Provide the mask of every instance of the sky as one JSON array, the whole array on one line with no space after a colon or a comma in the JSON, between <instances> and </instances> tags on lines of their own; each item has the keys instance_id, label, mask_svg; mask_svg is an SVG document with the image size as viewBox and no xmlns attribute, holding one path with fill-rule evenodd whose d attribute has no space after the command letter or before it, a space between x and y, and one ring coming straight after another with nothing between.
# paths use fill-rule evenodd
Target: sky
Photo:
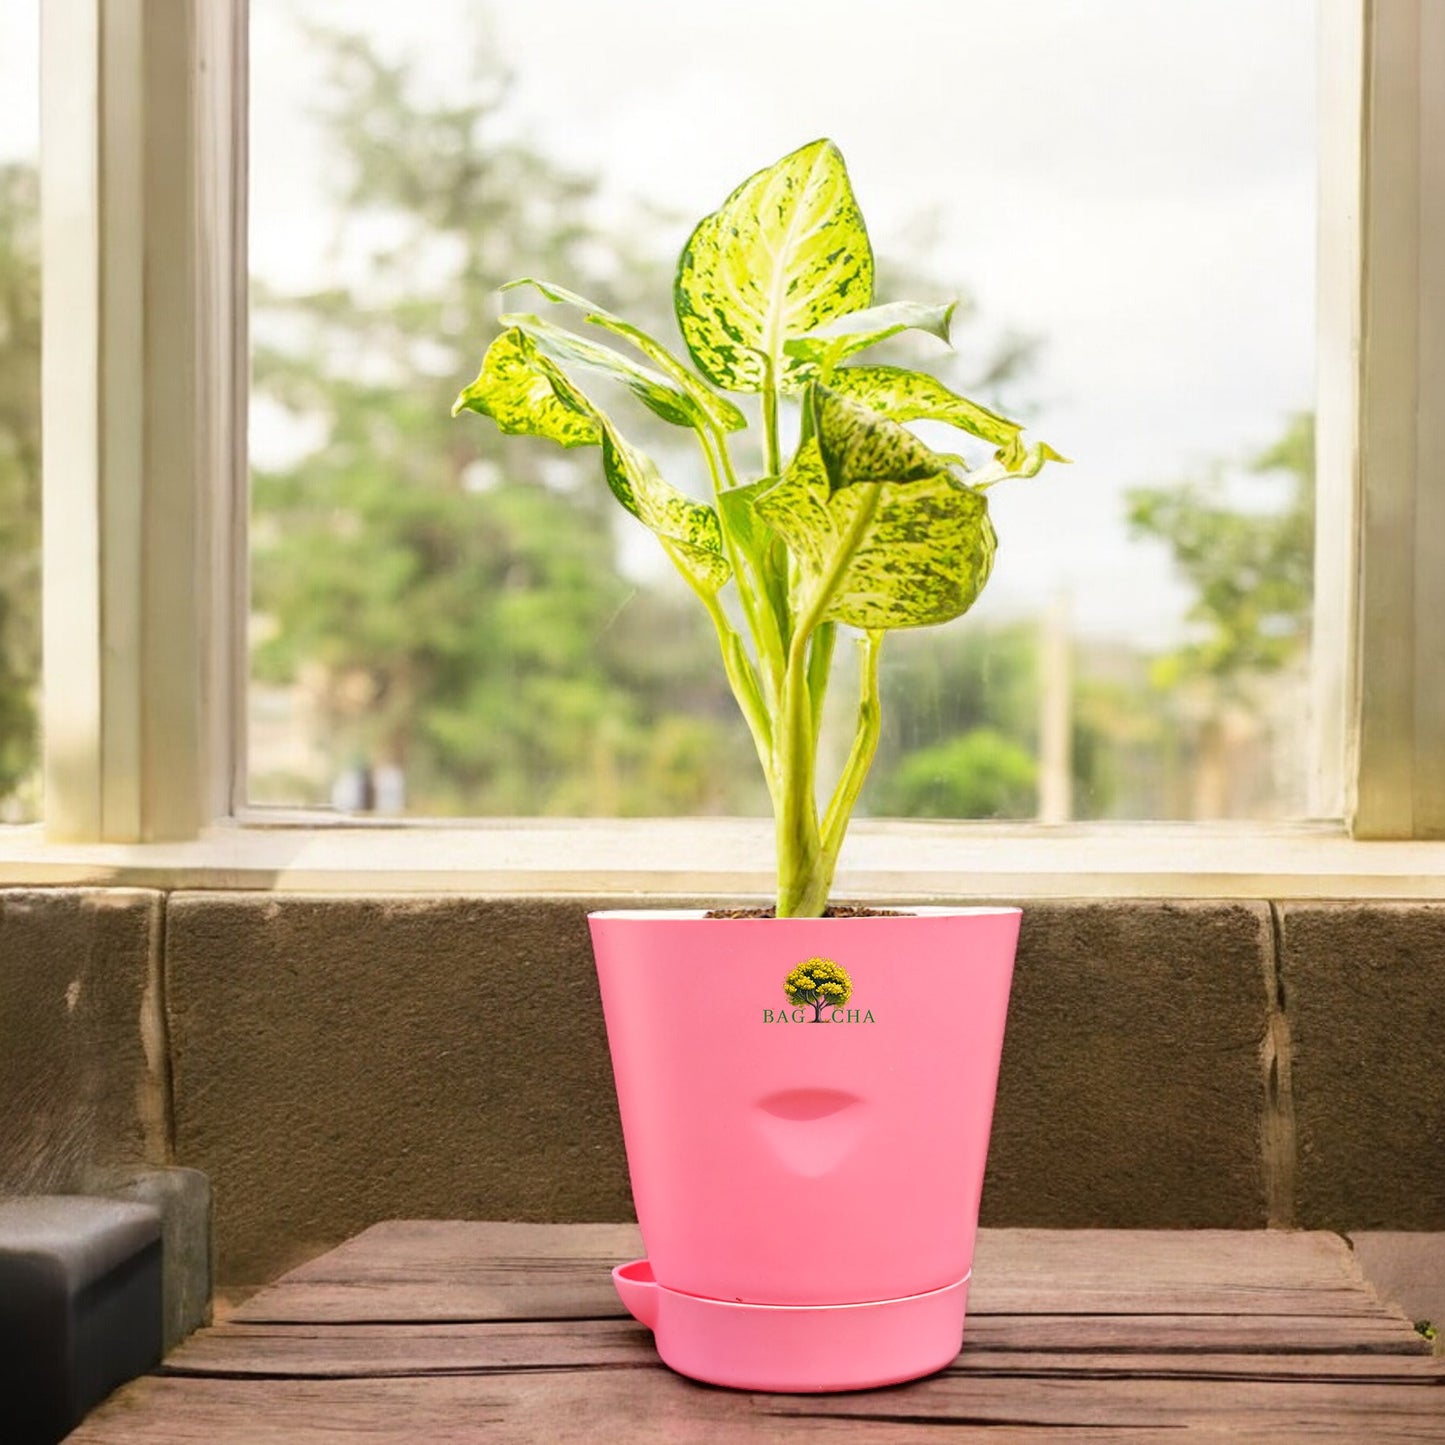
<instances>
[{"instance_id":1,"label":"sky","mask_svg":"<svg viewBox=\"0 0 1445 1445\"><path fill-rule=\"evenodd\" d=\"M34 160L38 152L39 124L39 0L0 0L0 162L18 159Z\"/></svg>"},{"instance_id":2,"label":"sky","mask_svg":"<svg viewBox=\"0 0 1445 1445\"><path fill-rule=\"evenodd\" d=\"M1185 599L1162 550L1128 541L1123 496L1130 486L1174 481L1263 449L1312 398L1315 224L1315 0L898 0L889 7L810 0L718 0L710 6L666 0L530 0L491 11L487 39L516 70L516 125L560 158L596 172L614 196L647 198L688 219L711 209L748 173L823 133L841 145L878 251L908 242L931 212L939 221L929 269L977 299L979 319L957 337L967 355L1009 329L1042 337L1038 363L1017 391L1028 428L1076 460L991 494L1001 545L994 579L975 615L1015 615L1066 593L1079 629L1157 647L1178 635ZM462 87L482 8L473 0L402 6L384 0L253 0L252 254L254 271L275 283L304 285L328 265L327 159L310 117L319 76L294 23L302 15L368 32L394 53L410 55L429 90ZM0 158L33 152L35 139L35 0L0 2ZM675 253L688 227L658 243Z\"/></svg>"},{"instance_id":3,"label":"sky","mask_svg":"<svg viewBox=\"0 0 1445 1445\"><path fill-rule=\"evenodd\" d=\"M491 11L491 42L515 70L516 125L559 157L597 173L613 193L650 199L687 219L659 246L675 255L691 220L711 209L747 174L819 134L839 142L880 253L936 211L941 231L929 268L978 300L979 322L958 335L961 350L986 352L988 338L1012 329L1043 337L1039 363L1019 389L1030 430L1076 460L991 496L1001 542L995 576L976 614L1027 612L1065 592L1080 629L1156 646L1178 635L1185 600L1162 549L1128 542L1122 494L1132 485L1171 482L1263 449L1312 398L1315 227L1314 0L896 0L889 8L813 0L732 0L707 6L664 0L530 0ZM332 14L325 0L253 0L254 264L264 274L298 265L298 221L319 182L297 118L316 82L288 16ZM463 85L479 6L455 0L403 7L381 0L347 0L345 22L409 57L437 90Z\"/></svg>"}]
</instances>

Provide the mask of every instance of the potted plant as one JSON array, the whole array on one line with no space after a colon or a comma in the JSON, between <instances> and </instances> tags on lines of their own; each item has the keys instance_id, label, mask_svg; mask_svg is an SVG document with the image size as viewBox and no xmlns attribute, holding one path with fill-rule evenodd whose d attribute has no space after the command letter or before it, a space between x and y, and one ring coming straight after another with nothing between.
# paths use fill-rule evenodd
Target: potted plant
<instances>
[{"instance_id":1,"label":"potted plant","mask_svg":"<svg viewBox=\"0 0 1445 1445\"><path fill-rule=\"evenodd\" d=\"M862 1389L940 1369L958 1352L1019 916L1017 909L828 909L838 854L879 738L879 651L889 630L947 622L969 609L988 578L996 549L986 492L1001 479L1032 476L1057 453L924 371L856 360L868 347L908 329L947 338L952 305L873 304L873 251L838 148L820 139L750 177L694 229L676 267L675 310L692 366L651 335L549 280L512 282L576 312L620 349L531 313L509 314L456 407L490 416L502 430L600 449L604 478L619 502L654 534L714 623L726 672L760 759L775 812L778 875L775 917L624 911L593 914L591 925L637 1213L649 1256L614 1272L624 1304L654 1330L662 1358L679 1371L713 1383L770 1390ZM593 397L598 380L620 385L661 419L694 432L714 493L706 502L675 488ZM858 634L862 686L851 751L820 807L817 756L823 705L840 628ZM764 475L740 477L730 441L749 421L725 392L758 397ZM932 450L905 423L945 422L993 448L984 466Z\"/></svg>"}]
</instances>

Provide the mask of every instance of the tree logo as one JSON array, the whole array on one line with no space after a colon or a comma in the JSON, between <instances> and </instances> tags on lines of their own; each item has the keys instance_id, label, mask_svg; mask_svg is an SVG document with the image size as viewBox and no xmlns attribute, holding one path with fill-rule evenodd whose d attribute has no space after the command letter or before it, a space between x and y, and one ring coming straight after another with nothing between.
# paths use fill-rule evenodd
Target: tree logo
<instances>
[{"instance_id":1,"label":"tree logo","mask_svg":"<svg viewBox=\"0 0 1445 1445\"><path fill-rule=\"evenodd\" d=\"M872 1011L846 1007L853 994L852 979L842 966L831 959L813 956L795 966L783 981L783 991L792 1009L764 1009L764 1023L875 1023Z\"/></svg>"}]
</instances>

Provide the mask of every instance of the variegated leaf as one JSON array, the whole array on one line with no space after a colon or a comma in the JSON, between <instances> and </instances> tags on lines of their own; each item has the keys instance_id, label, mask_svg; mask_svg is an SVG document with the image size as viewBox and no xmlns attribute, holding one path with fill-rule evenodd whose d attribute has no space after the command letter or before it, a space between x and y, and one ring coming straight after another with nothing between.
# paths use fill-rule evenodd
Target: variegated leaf
<instances>
[{"instance_id":1,"label":"variegated leaf","mask_svg":"<svg viewBox=\"0 0 1445 1445\"><path fill-rule=\"evenodd\" d=\"M787 610L787 592L786 565L782 558L775 560L769 556L778 540L777 535L758 510L758 498L773 485L775 478L765 478L750 484L723 490L717 495L717 505L723 526L737 551L751 566L758 590L765 601L776 624L779 638Z\"/></svg>"},{"instance_id":2,"label":"variegated leaf","mask_svg":"<svg viewBox=\"0 0 1445 1445\"><path fill-rule=\"evenodd\" d=\"M828 385L836 392L897 422L926 420L947 423L1012 454L1023 431L1021 426L958 394L928 374L895 366L858 365L839 368L832 376Z\"/></svg>"},{"instance_id":3,"label":"variegated leaf","mask_svg":"<svg viewBox=\"0 0 1445 1445\"><path fill-rule=\"evenodd\" d=\"M629 443L524 331L514 326L503 332L487 351L479 378L460 395L452 414L467 408L492 417L504 432L545 437L567 446L602 444L605 479L617 500L655 534L675 564L696 589L715 593L730 577L717 516L713 509L686 496L663 479L651 459Z\"/></svg>"},{"instance_id":4,"label":"variegated leaf","mask_svg":"<svg viewBox=\"0 0 1445 1445\"><path fill-rule=\"evenodd\" d=\"M1044 465L1051 461L1069 465L1070 459L1057 451L1048 444L1040 442L1029 446L1020 445L1007 455L1000 453L1000 460L1009 467L1011 477L1030 478L1038 474Z\"/></svg>"},{"instance_id":5,"label":"variegated leaf","mask_svg":"<svg viewBox=\"0 0 1445 1445\"><path fill-rule=\"evenodd\" d=\"M757 499L757 510L785 539L798 562L802 607L836 574L862 512L872 511L829 599L824 618L871 631L942 623L965 613L980 594L991 570L996 544L985 497L944 471L926 479L901 483L865 483L834 491L830 487L815 439L804 442L790 468Z\"/></svg>"},{"instance_id":6,"label":"variegated leaf","mask_svg":"<svg viewBox=\"0 0 1445 1445\"><path fill-rule=\"evenodd\" d=\"M947 462L901 425L819 383L813 383L808 395L809 416L828 481L833 489L874 482L911 482L932 476L947 468Z\"/></svg>"},{"instance_id":7,"label":"variegated leaf","mask_svg":"<svg viewBox=\"0 0 1445 1445\"><path fill-rule=\"evenodd\" d=\"M609 422L603 421L603 459L607 483L620 503L658 537L665 550L692 585L700 591L715 593L727 582L731 570L725 557L719 519L713 509L686 496L663 479L650 457L626 441Z\"/></svg>"},{"instance_id":8,"label":"variegated leaf","mask_svg":"<svg viewBox=\"0 0 1445 1445\"><path fill-rule=\"evenodd\" d=\"M584 313L584 320L627 340L646 356L680 387L688 393L716 424L726 431L743 430L747 425L747 419L735 405L700 382L692 373L666 346L638 327L575 292L553 283L533 278L521 278L502 286L503 292L525 286L533 287L546 299L555 303L573 306Z\"/></svg>"},{"instance_id":9,"label":"variegated leaf","mask_svg":"<svg viewBox=\"0 0 1445 1445\"><path fill-rule=\"evenodd\" d=\"M801 566L801 573L809 578L824 575L828 559L836 555L841 539L835 528L835 515L828 506L833 494L815 436L804 439L782 476L763 479L747 488L749 505L768 526L781 535Z\"/></svg>"},{"instance_id":10,"label":"variegated leaf","mask_svg":"<svg viewBox=\"0 0 1445 1445\"><path fill-rule=\"evenodd\" d=\"M871 244L840 153L830 141L821 140L804 147L743 182L716 211L699 223L681 254L674 291L678 321L694 361L705 376L724 389L747 392L762 391L770 370L780 389L799 390L806 381L806 363L787 354L786 342L871 303L874 268Z\"/></svg>"},{"instance_id":11,"label":"variegated leaf","mask_svg":"<svg viewBox=\"0 0 1445 1445\"><path fill-rule=\"evenodd\" d=\"M879 504L829 609L829 617L861 629L870 630L939 624L960 616L974 604L991 572L997 543L985 496L943 472L924 482L882 486ZM836 504L850 506L851 491L838 494Z\"/></svg>"},{"instance_id":12,"label":"variegated leaf","mask_svg":"<svg viewBox=\"0 0 1445 1445\"><path fill-rule=\"evenodd\" d=\"M984 490L1004 480L1025 479L1036 476L1046 463L1051 461L1068 464L1069 460L1046 443L1041 442L1026 446L1020 440L1009 448L1001 448L993 461L972 473L969 478L970 484L977 489Z\"/></svg>"},{"instance_id":13,"label":"variegated leaf","mask_svg":"<svg viewBox=\"0 0 1445 1445\"><path fill-rule=\"evenodd\" d=\"M729 535L744 554L756 557L761 556L771 542L772 532L757 511L756 503L759 496L771 486L774 479L765 478L760 481L720 491L717 498L719 512Z\"/></svg>"},{"instance_id":14,"label":"variegated leaf","mask_svg":"<svg viewBox=\"0 0 1445 1445\"><path fill-rule=\"evenodd\" d=\"M594 410L555 365L539 354L533 342L520 329L512 328L501 333L487 350L478 377L460 394L453 407L453 416L466 409L491 417L504 433L544 437L569 448L600 443L601 429Z\"/></svg>"},{"instance_id":15,"label":"variegated leaf","mask_svg":"<svg viewBox=\"0 0 1445 1445\"><path fill-rule=\"evenodd\" d=\"M694 428L703 423L701 409L691 395L662 374L634 361L615 350L574 334L532 315L513 313L499 317L501 325L523 331L542 354L562 365L577 365L621 383L657 416L675 425Z\"/></svg>"},{"instance_id":16,"label":"variegated leaf","mask_svg":"<svg viewBox=\"0 0 1445 1445\"><path fill-rule=\"evenodd\" d=\"M851 313L786 342L785 349L789 356L814 367L826 364L829 369L855 353L908 330L922 330L947 343L950 338L950 325L956 303L930 304L911 302L893 302ZM800 368L802 374L810 374L808 367Z\"/></svg>"}]
</instances>

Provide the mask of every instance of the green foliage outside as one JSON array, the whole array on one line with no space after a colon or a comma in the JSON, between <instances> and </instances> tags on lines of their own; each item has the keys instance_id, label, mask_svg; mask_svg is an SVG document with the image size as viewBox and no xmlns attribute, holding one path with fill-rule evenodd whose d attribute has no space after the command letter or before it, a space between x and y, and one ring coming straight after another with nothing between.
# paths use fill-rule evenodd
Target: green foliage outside
<instances>
[{"instance_id":1,"label":"green foliage outside","mask_svg":"<svg viewBox=\"0 0 1445 1445\"><path fill-rule=\"evenodd\" d=\"M787 975L783 987L788 1002L795 1007L812 1007L814 1011L813 1022L821 1021L824 1008L840 1008L846 1005L852 995L851 978L842 966L827 958L813 957L799 964Z\"/></svg>"},{"instance_id":2,"label":"green foliage outside","mask_svg":"<svg viewBox=\"0 0 1445 1445\"><path fill-rule=\"evenodd\" d=\"M457 378L492 322L496 293L521 257L580 277L609 303L634 304L624 286L655 279L645 248L591 221L592 183L504 135L505 72L485 60L463 104L420 97L404 66L387 63L362 38L320 34L333 73L324 116L336 160L334 198L347 227L379 237L330 289L299 296L256 287L254 393L320 438L301 456L253 476L254 676L302 701L330 759L404 772L410 811L439 814L554 814L752 811L761 792L745 768L746 743L726 719L731 700L707 662L708 632L670 589L636 586L618 575L609 499L534 444L500 450L495 434L448 424ZM261 776L252 787L257 800L317 801L315 780Z\"/></svg>"},{"instance_id":3,"label":"green foliage outside","mask_svg":"<svg viewBox=\"0 0 1445 1445\"><path fill-rule=\"evenodd\" d=\"M1037 809L1037 764L1034 753L1015 739L992 728L980 727L942 742L906 754L879 792L878 810L883 814L900 817L1025 819L1035 816Z\"/></svg>"},{"instance_id":4,"label":"green foliage outside","mask_svg":"<svg viewBox=\"0 0 1445 1445\"><path fill-rule=\"evenodd\" d=\"M1164 544L1195 599L1187 615L1196 633L1187 644L1156 659L1152 679L1179 746L1188 748L1190 788L1180 807L1189 817L1210 818L1234 814L1226 723L1231 712L1246 716L1267 715L1271 701L1266 689L1302 664L1309 641L1313 581L1315 448L1313 415L1296 415L1277 441L1249 460L1234 484L1220 471L1208 479L1174 487L1138 489L1129 498L1129 523L1136 536Z\"/></svg>"},{"instance_id":5,"label":"green foliage outside","mask_svg":"<svg viewBox=\"0 0 1445 1445\"><path fill-rule=\"evenodd\" d=\"M1202 636L1160 660L1156 674L1161 688L1204 677L1225 690L1236 689L1243 679L1277 671L1298 657L1308 638L1313 575L1315 457L1313 415L1296 415L1281 438L1249 462L1246 476L1257 484L1281 473L1288 483L1282 506L1242 508L1226 496L1222 477L1170 488L1138 489L1130 494L1128 521L1136 535L1164 542L1196 598L1188 614Z\"/></svg>"},{"instance_id":6,"label":"green foliage outside","mask_svg":"<svg viewBox=\"0 0 1445 1445\"><path fill-rule=\"evenodd\" d=\"M1032 621L925 631L900 636L890 659L888 703L873 776L863 794L862 806L870 816L1027 819L1036 816L1039 733L1042 688L1039 623ZM1074 717L1070 752L1076 817L1142 816L1150 801L1129 785L1118 749L1136 749L1150 695L1144 667L1127 648L1117 649L1132 665L1117 682L1107 675L1114 661L1109 649L1076 641L1077 664L1072 696Z\"/></svg>"},{"instance_id":7,"label":"green foliage outside","mask_svg":"<svg viewBox=\"0 0 1445 1445\"><path fill-rule=\"evenodd\" d=\"M37 175L31 166L15 163L0 166L0 819L14 821L35 816L38 811L37 695L40 663L40 307Z\"/></svg>"},{"instance_id":8,"label":"green foliage outside","mask_svg":"<svg viewBox=\"0 0 1445 1445\"><path fill-rule=\"evenodd\" d=\"M258 799L321 801L336 761L405 767L413 813L755 813L768 801L716 665L712 628L683 589L619 577L611 502L577 454L448 423L440 413L494 311L493 287L538 257L652 329L671 319L648 308L666 282L651 261L657 222L640 212L623 227L590 220L591 184L503 137L507 83L501 67L483 68L465 106L420 96L406 73L354 38L322 35L337 84L326 93L339 218L384 240L345 270L346 284L298 297L256 286L257 398L314 428L304 453L258 472L254 520L257 678L297 705L317 740L316 772L256 778ZM1074 769L1078 816L1185 816L1218 748L1210 720L1223 704L1258 709L1264 677L1297 668L1308 634L1314 454L1308 417L1253 463L1266 501L1242 500L1219 479L1138 492L1130 509L1137 536L1168 547L1195 596L1196 638L1155 663L1149 688L1143 659L1125 646L1084 650L1075 688ZM1033 809L1017 754L1037 751L1037 637L1023 624L900 633L890 647L877 764L859 806L872 815L1028 816ZM0 819L35 817L39 802L37 731L40 475L38 184L30 166L0 166ZM678 429L642 414L638 434L663 465ZM992 387L1028 361L1018 343L968 383ZM917 283L917 264L889 289Z\"/></svg>"}]
</instances>

